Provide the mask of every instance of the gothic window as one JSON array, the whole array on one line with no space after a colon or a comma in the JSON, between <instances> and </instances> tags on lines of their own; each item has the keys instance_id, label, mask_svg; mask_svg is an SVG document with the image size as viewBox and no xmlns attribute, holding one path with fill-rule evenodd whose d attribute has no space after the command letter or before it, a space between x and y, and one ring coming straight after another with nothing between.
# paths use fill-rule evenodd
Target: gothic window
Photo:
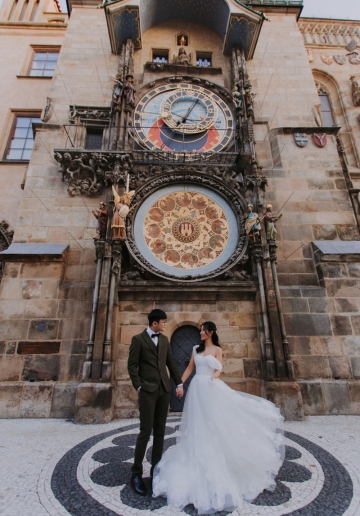
<instances>
[{"instance_id":1,"label":"gothic window","mask_svg":"<svg viewBox=\"0 0 360 516\"><path fill-rule=\"evenodd\" d=\"M331 127L335 125L331 107L329 99L328 94L322 91L319 92L320 104L320 108L322 117L323 125L326 127Z\"/></svg>"},{"instance_id":2,"label":"gothic window","mask_svg":"<svg viewBox=\"0 0 360 516\"><path fill-rule=\"evenodd\" d=\"M47 51L36 50L33 59L29 73L30 76L51 77L53 76L56 66L59 54L59 50L47 52Z\"/></svg>"},{"instance_id":3,"label":"gothic window","mask_svg":"<svg viewBox=\"0 0 360 516\"><path fill-rule=\"evenodd\" d=\"M5 160L25 161L29 161L30 159L34 141L34 137L32 123L43 123L39 117L29 116L16 116L14 122L11 134L5 155Z\"/></svg>"},{"instance_id":4,"label":"gothic window","mask_svg":"<svg viewBox=\"0 0 360 516\"><path fill-rule=\"evenodd\" d=\"M168 50L153 50L153 57L152 61L156 63L165 64L169 63L168 58Z\"/></svg>"},{"instance_id":5,"label":"gothic window","mask_svg":"<svg viewBox=\"0 0 360 516\"><path fill-rule=\"evenodd\" d=\"M210 53L198 53L197 51L196 56L196 66L203 67L211 67L212 65L212 57Z\"/></svg>"},{"instance_id":6,"label":"gothic window","mask_svg":"<svg viewBox=\"0 0 360 516\"><path fill-rule=\"evenodd\" d=\"M85 148L91 150L101 150L102 148L103 136L103 130L102 128L92 127L87 127L86 134L86 141Z\"/></svg>"}]
</instances>

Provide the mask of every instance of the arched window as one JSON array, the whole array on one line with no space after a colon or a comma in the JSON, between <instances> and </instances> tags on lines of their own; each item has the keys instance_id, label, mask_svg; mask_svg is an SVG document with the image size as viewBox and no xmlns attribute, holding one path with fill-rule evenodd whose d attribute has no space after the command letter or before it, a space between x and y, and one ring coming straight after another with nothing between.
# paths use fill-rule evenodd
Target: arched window
<instances>
[{"instance_id":1,"label":"arched window","mask_svg":"<svg viewBox=\"0 0 360 516\"><path fill-rule=\"evenodd\" d=\"M328 127L333 127L335 124L332 112L332 110L328 95L324 90L320 89L319 91L320 105L321 114L322 116L323 126Z\"/></svg>"}]
</instances>

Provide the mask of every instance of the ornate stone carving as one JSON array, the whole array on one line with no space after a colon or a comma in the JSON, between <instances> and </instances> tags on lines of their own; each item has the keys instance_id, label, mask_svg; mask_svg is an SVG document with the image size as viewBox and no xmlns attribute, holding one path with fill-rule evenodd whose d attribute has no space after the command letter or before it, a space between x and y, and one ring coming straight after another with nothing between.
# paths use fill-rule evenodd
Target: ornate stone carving
<instances>
[{"instance_id":1,"label":"ornate stone carving","mask_svg":"<svg viewBox=\"0 0 360 516\"><path fill-rule=\"evenodd\" d=\"M118 275L121 270L122 255L123 247L123 241L117 239L112 241L111 245L112 249L112 256L113 260L112 261L111 271L115 276L119 276Z\"/></svg>"},{"instance_id":2,"label":"ornate stone carving","mask_svg":"<svg viewBox=\"0 0 360 516\"><path fill-rule=\"evenodd\" d=\"M78 123L84 120L100 120L105 121L110 118L110 108L101 107L91 109L91 108L73 105L70 105L69 110L69 119L70 123Z\"/></svg>"},{"instance_id":3,"label":"ornate stone carving","mask_svg":"<svg viewBox=\"0 0 360 516\"><path fill-rule=\"evenodd\" d=\"M137 205L151 193L159 189L168 185L177 183L181 185L185 183L194 184L199 184L215 191L227 199L238 217L240 236L235 250L230 259L216 270L209 273L195 276L186 275L181 277L170 274L159 270L147 261L142 255L136 246L132 230L134 218L136 213L135 210L127 217L126 222L127 245L130 253L147 271L157 276L163 277L175 281L180 281L182 282L204 280L222 274L235 265L244 256L246 249L247 241L245 233L244 220L242 215L245 208L245 203L244 199L231 189L218 177L206 175L197 172L179 171L165 174L163 173L149 181L137 191L133 199L132 204Z\"/></svg>"},{"instance_id":4,"label":"ornate stone carving","mask_svg":"<svg viewBox=\"0 0 360 516\"><path fill-rule=\"evenodd\" d=\"M360 37L360 27L357 25L350 25L341 21L336 21L320 23L317 21L310 22L300 19L299 24L299 29L303 36L305 43L331 47L335 45L340 46L344 46L349 44L349 39L355 36Z\"/></svg>"},{"instance_id":5,"label":"ornate stone carving","mask_svg":"<svg viewBox=\"0 0 360 516\"><path fill-rule=\"evenodd\" d=\"M13 239L13 236L14 232L11 228L9 224L6 220L2 219L1 221L0 219L0 252L1 252L7 249L10 245ZM4 261L0 260L0 280L1 280L3 272L3 262Z\"/></svg>"},{"instance_id":6,"label":"ornate stone carving","mask_svg":"<svg viewBox=\"0 0 360 516\"><path fill-rule=\"evenodd\" d=\"M101 194L104 186L109 186L113 184L118 184L122 185L126 184L127 175L132 173L132 162L128 153L82 153L71 151L56 151L54 154L55 160L59 162L61 166L60 171L62 174L62 179L68 186L67 190L70 196L79 196L83 195L93 197Z\"/></svg>"},{"instance_id":7,"label":"ornate stone carving","mask_svg":"<svg viewBox=\"0 0 360 516\"><path fill-rule=\"evenodd\" d=\"M174 63L177 64L181 65L188 66L192 65L192 59L191 54L187 54L186 51L186 50L182 45L179 49L178 54L178 56L174 56Z\"/></svg>"},{"instance_id":8,"label":"ornate stone carving","mask_svg":"<svg viewBox=\"0 0 360 516\"><path fill-rule=\"evenodd\" d=\"M350 78L350 80L352 84L352 93L353 101L355 106L360 106L360 75L355 75Z\"/></svg>"},{"instance_id":9,"label":"ornate stone carving","mask_svg":"<svg viewBox=\"0 0 360 516\"><path fill-rule=\"evenodd\" d=\"M138 188L148 181L161 174L171 174L175 172L190 174L195 173L204 174L208 176L221 178L222 181L227 184L233 189L240 194L244 188L244 177L240 170L236 169L235 167L217 166L205 166L189 165L181 166L165 164L167 165L151 165L148 167L137 167L131 177L130 184L130 188Z\"/></svg>"}]
</instances>

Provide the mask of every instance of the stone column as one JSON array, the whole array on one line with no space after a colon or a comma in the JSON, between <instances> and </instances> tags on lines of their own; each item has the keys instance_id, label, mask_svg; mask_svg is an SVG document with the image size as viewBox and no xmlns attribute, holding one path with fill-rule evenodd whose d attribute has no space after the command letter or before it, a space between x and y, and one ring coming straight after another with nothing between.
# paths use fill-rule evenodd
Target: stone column
<instances>
[{"instance_id":1,"label":"stone column","mask_svg":"<svg viewBox=\"0 0 360 516\"><path fill-rule=\"evenodd\" d=\"M118 239L113 239L111 244L112 250L112 261L110 285L109 291L108 306L105 337L104 346L102 367L101 376L102 381L110 381L112 376L112 363L111 359L112 351L112 327L113 311L116 283L121 271L122 253L123 241Z\"/></svg>"},{"instance_id":2,"label":"stone column","mask_svg":"<svg viewBox=\"0 0 360 516\"><path fill-rule=\"evenodd\" d=\"M99 298L100 285L102 266L105 250L105 241L95 239L96 261L96 271L94 291L93 296L93 300L91 322L90 326L89 339L87 345L86 359L83 366L82 380L88 380L91 375L91 368L93 355L94 341L97 314Z\"/></svg>"},{"instance_id":3,"label":"stone column","mask_svg":"<svg viewBox=\"0 0 360 516\"><path fill-rule=\"evenodd\" d=\"M274 359L273 346L271 339L269 321L267 313L266 299L263 276L262 265L263 252L261 243L260 242L252 244L252 254L253 260L256 265L256 269L257 273L259 286L261 307L261 313L263 322L265 337L265 367L267 380L273 380L276 376L276 372Z\"/></svg>"},{"instance_id":4,"label":"stone column","mask_svg":"<svg viewBox=\"0 0 360 516\"><path fill-rule=\"evenodd\" d=\"M289 379L294 380L295 378L294 370L292 361L290 359L289 349L289 345L287 339L284 319L281 301L281 298L278 280L276 265L276 251L277 245L275 241L270 241L269 246L270 260L275 293L277 307L280 325L281 337L282 337L283 351L284 356L286 365L286 369L287 375Z\"/></svg>"}]
</instances>

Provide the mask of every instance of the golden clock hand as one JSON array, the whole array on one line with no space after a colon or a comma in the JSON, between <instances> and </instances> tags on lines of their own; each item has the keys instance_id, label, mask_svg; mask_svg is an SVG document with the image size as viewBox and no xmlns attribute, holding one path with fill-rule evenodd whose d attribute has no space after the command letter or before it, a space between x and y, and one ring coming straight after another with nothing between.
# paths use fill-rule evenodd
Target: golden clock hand
<instances>
[{"instance_id":1,"label":"golden clock hand","mask_svg":"<svg viewBox=\"0 0 360 516\"><path fill-rule=\"evenodd\" d=\"M185 123L186 121L186 120L193 109L197 103L198 103L199 99L196 99L196 100L189 109L185 116L182 120L181 122L179 121L178 120L177 125L181 125L179 124L181 123Z\"/></svg>"}]
</instances>

